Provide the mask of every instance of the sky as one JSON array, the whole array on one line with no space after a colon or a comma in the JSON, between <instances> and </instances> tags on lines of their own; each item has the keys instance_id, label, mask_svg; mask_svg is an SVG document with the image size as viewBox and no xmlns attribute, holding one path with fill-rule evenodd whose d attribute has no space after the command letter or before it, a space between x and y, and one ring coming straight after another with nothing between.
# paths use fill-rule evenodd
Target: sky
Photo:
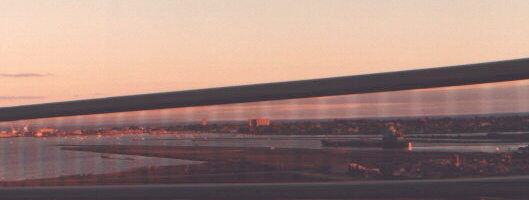
<instances>
[{"instance_id":1,"label":"sky","mask_svg":"<svg viewBox=\"0 0 529 200\"><path fill-rule=\"evenodd\" d=\"M434 67L529 57L529 1L461 1L411 0L407 1L299 0L238 1L176 0L125 1L111 0L72 1L68 0L3 0L0 9L0 107L80 99L258 83L307 79ZM526 83L516 82L511 88L518 88Z\"/></svg>"}]
</instances>

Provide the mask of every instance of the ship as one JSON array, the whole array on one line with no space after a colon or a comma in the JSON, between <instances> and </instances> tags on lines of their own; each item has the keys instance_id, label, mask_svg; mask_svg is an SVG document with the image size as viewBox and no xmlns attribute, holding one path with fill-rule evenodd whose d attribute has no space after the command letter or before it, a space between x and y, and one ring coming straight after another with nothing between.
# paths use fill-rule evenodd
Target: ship
<instances>
[{"instance_id":1,"label":"ship","mask_svg":"<svg viewBox=\"0 0 529 200\"><path fill-rule=\"evenodd\" d=\"M396 148L407 148L412 144L408 140L404 139L404 133L402 129L398 123L390 123L392 122L386 124L386 130L382 131L382 139L374 140L376 139L370 140L355 139L347 140L321 140L322 146L332 146L336 147L336 146L359 147L374 147L391 148L395 149Z\"/></svg>"}]
</instances>

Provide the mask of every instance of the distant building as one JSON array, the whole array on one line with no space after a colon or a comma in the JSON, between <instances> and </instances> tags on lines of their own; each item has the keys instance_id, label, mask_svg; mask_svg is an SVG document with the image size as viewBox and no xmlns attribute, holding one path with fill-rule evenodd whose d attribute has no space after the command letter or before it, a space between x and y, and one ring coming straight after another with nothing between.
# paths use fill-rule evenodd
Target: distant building
<instances>
[{"instance_id":1,"label":"distant building","mask_svg":"<svg viewBox=\"0 0 529 200\"><path fill-rule=\"evenodd\" d=\"M0 137L11 137L16 135L16 133L13 134L12 132L8 131L0 131Z\"/></svg>"},{"instance_id":2,"label":"distant building","mask_svg":"<svg viewBox=\"0 0 529 200\"><path fill-rule=\"evenodd\" d=\"M208 124L208 122L206 118L203 118L201 121L201 125L203 126L207 126Z\"/></svg>"},{"instance_id":3,"label":"distant building","mask_svg":"<svg viewBox=\"0 0 529 200\"><path fill-rule=\"evenodd\" d=\"M45 136L52 135L56 133L56 130L51 128L45 128L38 130L34 132L34 136L40 137Z\"/></svg>"},{"instance_id":4,"label":"distant building","mask_svg":"<svg viewBox=\"0 0 529 200\"><path fill-rule=\"evenodd\" d=\"M11 128L11 133L12 135L16 135L20 132L15 128Z\"/></svg>"},{"instance_id":5,"label":"distant building","mask_svg":"<svg viewBox=\"0 0 529 200\"><path fill-rule=\"evenodd\" d=\"M249 128L252 128L264 126L270 126L270 121L269 119L261 118L257 118L255 119L250 119L248 120L248 124Z\"/></svg>"}]
</instances>

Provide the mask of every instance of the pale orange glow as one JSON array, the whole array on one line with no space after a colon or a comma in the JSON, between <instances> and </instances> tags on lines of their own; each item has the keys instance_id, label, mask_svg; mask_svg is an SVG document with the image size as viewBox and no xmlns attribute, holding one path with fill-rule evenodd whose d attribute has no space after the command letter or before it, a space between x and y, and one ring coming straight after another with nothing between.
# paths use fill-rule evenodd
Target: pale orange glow
<instances>
[{"instance_id":1,"label":"pale orange glow","mask_svg":"<svg viewBox=\"0 0 529 200\"><path fill-rule=\"evenodd\" d=\"M432 67L525 57L529 56L529 12L529 2L525 1L404 1L345 1L341 0L321 1L317 0L227 1L107 1L103 0L85 1L70 1L8 0L0 10L0 106L5 106L100 97L257 83L327 77ZM32 74L37 76L15 76Z\"/></svg>"}]
</instances>

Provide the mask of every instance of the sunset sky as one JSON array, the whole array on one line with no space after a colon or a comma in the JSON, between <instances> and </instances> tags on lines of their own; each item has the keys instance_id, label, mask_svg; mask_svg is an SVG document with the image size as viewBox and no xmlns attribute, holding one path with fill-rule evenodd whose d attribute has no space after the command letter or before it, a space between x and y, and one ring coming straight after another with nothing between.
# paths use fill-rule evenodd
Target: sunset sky
<instances>
[{"instance_id":1,"label":"sunset sky","mask_svg":"<svg viewBox=\"0 0 529 200\"><path fill-rule=\"evenodd\" d=\"M451 1L421 0L415 1L291 0L243 1L169 0L129 1L107 0L76 1L64 0L4 0L0 10L0 106L8 106L79 99L257 83L329 77L442 66L517 58L529 57L529 1ZM525 81L506 85L512 90L528 88ZM490 107L491 112L503 110Z\"/></svg>"}]
</instances>

